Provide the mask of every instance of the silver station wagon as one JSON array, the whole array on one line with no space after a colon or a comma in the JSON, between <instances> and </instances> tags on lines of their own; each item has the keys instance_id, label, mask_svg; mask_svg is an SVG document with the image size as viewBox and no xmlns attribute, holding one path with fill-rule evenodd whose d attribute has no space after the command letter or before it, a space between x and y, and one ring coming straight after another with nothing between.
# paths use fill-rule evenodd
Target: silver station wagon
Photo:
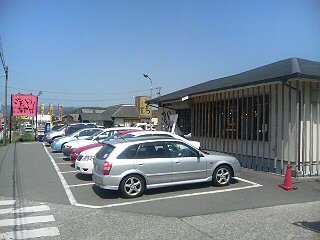
<instances>
[{"instance_id":1,"label":"silver station wagon","mask_svg":"<svg viewBox=\"0 0 320 240\"><path fill-rule=\"evenodd\" d=\"M93 180L98 187L105 189L114 190L118 190L127 198L132 198L141 196L146 189L171 186L175 185L195 183L212 181L217 186L223 186L228 185L232 177L240 176L240 164L236 158L228 155L218 153L212 154L207 154L195 148L183 141L175 139L130 139L126 140L116 140L108 142L96 155L94 159Z\"/></svg>"}]
</instances>

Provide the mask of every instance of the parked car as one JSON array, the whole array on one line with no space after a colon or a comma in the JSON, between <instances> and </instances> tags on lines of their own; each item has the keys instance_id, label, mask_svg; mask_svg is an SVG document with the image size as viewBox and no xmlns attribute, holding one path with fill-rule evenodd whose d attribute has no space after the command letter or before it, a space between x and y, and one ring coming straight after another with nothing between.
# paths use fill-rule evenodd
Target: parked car
<instances>
[{"instance_id":1,"label":"parked car","mask_svg":"<svg viewBox=\"0 0 320 240\"><path fill-rule=\"evenodd\" d=\"M59 125L56 125L54 126L53 126L51 130L52 132L55 131L59 130L59 129L64 126Z\"/></svg>"},{"instance_id":2,"label":"parked car","mask_svg":"<svg viewBox=\"0 0 320 240\"><path fill-rule=\"evenodd\" d=\"M96 154L105 144L103 144L103 145L89 149L86 150L82 152L76 160L75 163L75 167L78 172L82 174L92 174L93 164L93 160Z\"/></svg>"},{"instance_id":3,"label":"parked car","mask_svg":"<svg viewBox=\"0 0 320 240\"><path fill-rule=\"evenodd\" d=\"M92 174L93 163L93 159L96 153L107 143L112 140L122 138L127 134L137 130L132 130L130 131L118 132L112 135L100 143L92 144L90 148L86 146L85 146L79 149L83 149L78 155L78 156L75 161L75 167L80 173L87 174ZM75 149L76 153L80 151L77 149Z\"/></svg>"},{"instance_id":4,"label":"parked car","mask_svg":"<svg viewBox=\"0 0 320 240\"><path fill-rule=\"evenodd\" d=\"M81 139L85 139L89 137L98 132L102 132L103 130L99 128L86 128L84 129L78 130L78 131L68 136L57 138L51 144L51 148L55 151L62 151L63 148L66 143L77 140Z\"/></svg>"},{"instance_id":5,"label":"parked car","mask_svg":"<svg viewBox=\"0 0 320 240\"><path fill-rule=\"evenodd\" d=\"M66 125L59 128L59 129L54 131L50 131L50 132L45 134L43 138L43 141L49 143L50 145L53 141L53 140L57 138L65 135L65 130L67 127Z\"/></svg>"},{"instance_id":6,"label":"parked car","mask_svg":"<svg viewBox=\"0 0 320 240\"><path fill-rule=\"evenodd\" d=\"M44 137L44 141L50 144L57 138L60 137L67 136L81 129L88 128L96 128L96 125L91 123L76 123L78 124L74 124L66 125L62 127L57 131L50 132L45 135Z\"/></svg>"},{"instance_id":7,"label":"parked car","mask_svg":"<svg viewBox=\"0 0 320 240\"><path fill-rule=\"evenodd\" d=\"M116 140L111 141L100 149L93 160L94 166L92 173L94 183L99 187L103 189L118 190L127 198L133 198L141 196L146 189L191 183L207 182L211 181L218 186L224 186L228 185L232 177L240 176L240 165L238 161L235 157L219 153L210 155L203 152L188 144L184 141L172 138L164 139L146 139L142 140L136 137L136 139Z\"/></svg>"},{"instance_id":8,"label":"parked car","mask_svg":"<svg viewBox=\"0 0 320 240\"><path fill-rule=\"evenodd\" d=\"M88 145L78 148L74 149L70 155L70 161L72 165L75 164L76 159L79 157L80 153L86 150L97 147L102 146L104 146L104 143L96 143Z\"/></svg>"},{"instance_id":9,"label":"parked car","mask_svg":"<svg viewBox=\"0 0 320 240\"><path fill-rule=\"evenodd\" d=\"M101 132L91 136L91 137L87 139L83 139L76 141L71 142L65 145L65 147L63 150L64 155L69 156L74 149L84 146L93 144L108 138L114 134L120 131L137 131L142 130L141 128L131 127L116 127L112 128L108 128L103 130L103 132Z\"/></svg>"},{"instance_id":10,"label":"parked car","mask_svg":"<svg viewBox=\"0 0 320 240\"><path fill-rule=\"evenodd\" d=\"M200 149L200 143L201 142L188 140L176 134L170 132L162 131L138 131L140 132L135 132L125 135L124 138L138 137L138 136L142 137L157 136L165 137L170 138L175 138L185 142L193 146L198 149Z\"/></svg>"}]
</instances>

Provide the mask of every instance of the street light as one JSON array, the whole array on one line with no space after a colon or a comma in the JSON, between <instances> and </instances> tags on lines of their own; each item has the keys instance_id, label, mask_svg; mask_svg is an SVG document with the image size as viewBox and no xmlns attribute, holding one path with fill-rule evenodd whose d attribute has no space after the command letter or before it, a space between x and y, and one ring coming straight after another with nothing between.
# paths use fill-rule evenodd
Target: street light
<instances>
[{"instance_id":1,"label":"street light","mask_svg":"<svg viewBox=\"0 0 320 240\"><path fill-rule=\"evenodd\" d=\"M152 79L148 76L149 75L144 73L143 75L144 77L149 79L151 84L151 99L152 97L152 93L153 89L152 85L153 85Z\"/></svg>"}]
</instances>

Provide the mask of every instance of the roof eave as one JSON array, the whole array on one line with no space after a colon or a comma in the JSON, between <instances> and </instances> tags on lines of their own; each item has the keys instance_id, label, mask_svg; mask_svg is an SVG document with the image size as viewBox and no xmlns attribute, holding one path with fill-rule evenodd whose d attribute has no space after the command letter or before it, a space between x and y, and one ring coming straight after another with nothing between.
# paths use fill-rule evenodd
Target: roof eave
<instances>
[{"instance_id":1,"label":"roof eave","mask_svg":"<svg viewBox=\"0 0 320 240\"><path fill-rule=\"evenodd\" d=\"M240 88L252 86L260 84L272 83L273 82L282 82L286 81L290 79L299 77L299 78L303 77L311 79L315 79L320 80L320 77L318 76L303 74L302 74L298 72L292 74L279 77L271 78L243 84L234 85L232 86L215 89L205 90L207 91L201 91L186 95L189 97L189 98L198 95L209 93L217 92L236 88ZM157 104L161 103L165 104L166 103L171 103L175 102L182 101L180 97L178 98L167 99L163 101L158 101L157 98L146 102L150 104Z\"/></svg>"}]
</instances>

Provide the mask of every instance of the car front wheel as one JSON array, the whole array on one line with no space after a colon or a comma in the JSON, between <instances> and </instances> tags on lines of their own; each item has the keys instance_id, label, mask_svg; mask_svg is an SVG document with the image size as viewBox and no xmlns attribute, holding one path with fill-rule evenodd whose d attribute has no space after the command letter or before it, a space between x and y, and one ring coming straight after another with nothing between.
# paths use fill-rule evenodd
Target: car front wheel
<instances>
[{"instance_id":1,"label":"car front wheel","mask_svg":"<svg viewBox=\"0 0 320 240\"><path fill-rule=\"evenodd\" d=\"M141 196L143 193L145 188L145 184L144 180L141 176L137 175L128 175L130 176L126 176L121 182L120 186L120 190L122 194L125 198L135 198Z\"/></svg>"},{"instance_id":2,"label":"car front wheel","mask_svg":"<svg viewBox=\"0 0 320 240\"><path fill-rule=\"evenodd\" d=\"M214 185L219 186L224 186L228 185L231 179L231 171L230 167L226 166L218 166L214 172L213 177L213 181Z\"/></svg>"}]
</instances>

